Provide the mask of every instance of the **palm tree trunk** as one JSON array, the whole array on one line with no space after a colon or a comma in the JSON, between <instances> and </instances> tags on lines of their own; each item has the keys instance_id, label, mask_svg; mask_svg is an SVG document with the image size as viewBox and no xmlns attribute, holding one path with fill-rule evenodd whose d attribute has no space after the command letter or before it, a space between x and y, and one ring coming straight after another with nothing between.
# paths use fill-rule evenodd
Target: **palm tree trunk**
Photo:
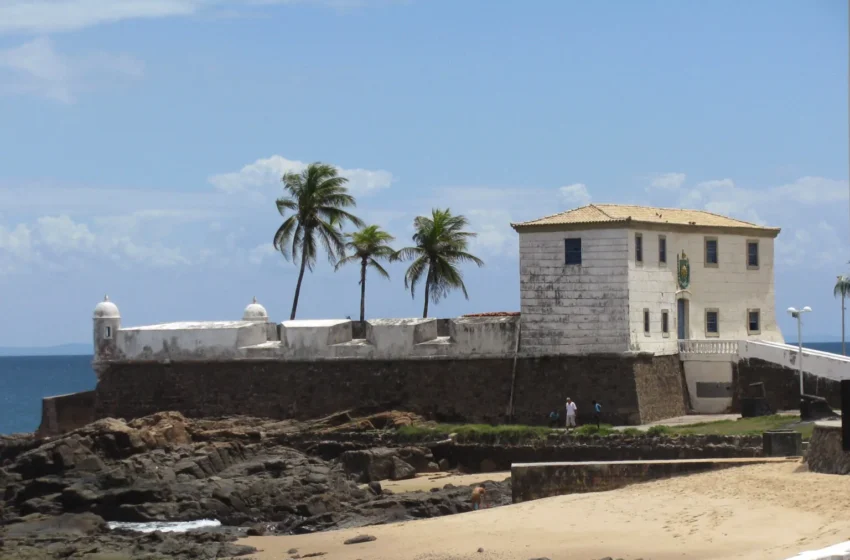
<instances>
[{"instance_id":1,"label":"palm tree trunk","mask_svg":"<svg viewBox=\"0 0 850 560\"><path fill-rule=\"evenodd\" d=\"M846 356L845 341L845 296L842 292L842 355Z\"/></svg>"},{"instance_id":2,"label":"palm tree trunk","mask_svg":"<svg viewBox=\"0 0 850 560\"><path fill-rule=\"evenodd\" d=\"M428 275L426 278L426 282L424 292L425 290L425 297L423 315L423 319L428 317L428 313L429 297L431 276L430 271L430 266L429 269Z\"/></svg>"},{"instance_id":3,"label":"palm tree trunk","mask_svg":"<svg viewBox=\"0 0 850 560\"><path fill-rule=\"evenodd\" d=\"M290 320L295 320L299 296L303 278L306 266L306 257L303 250L302 250L300 270L294 296L293 304L291 312Z\"/></svg>"},{"instance_id":4,"label":"palm tree trunk","mask_svg":"<svg viewBox=\"0 0 850 560\"><path fill-rule=\"evenodd\" d=\"M366 276L367 260L364 258L361 265L361 282L360 280L361 288L360 317L360 321L362 324L365 320L365 306L366 284Z\"/></svg>"}]
</instances>

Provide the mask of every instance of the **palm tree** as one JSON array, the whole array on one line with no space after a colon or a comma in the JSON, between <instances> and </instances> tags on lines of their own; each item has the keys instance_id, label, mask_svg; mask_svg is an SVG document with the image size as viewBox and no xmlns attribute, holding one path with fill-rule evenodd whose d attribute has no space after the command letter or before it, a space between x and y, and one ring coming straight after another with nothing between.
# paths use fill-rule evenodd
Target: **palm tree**
<instances>
[{"instance_id":1,"label":"palm tree","mask_svg":"<svg viewBox=\"0 0 850 560\"><path fill-rule=\"evenodd\" d=\"M318 162L309 164L301 173L288 172L281 177L287 195L276 200L278 212L286 218L275 234L273 242L275 249L280 251L286 260L300 261L300 270L295 291L290 320L295 319L305 268L312 270L315 263L319 244L323 246L332 264L344 256L344 241L340 226L347 220L360 227L364 222L344 209L356 206L356 201L345 186L347 179L339 176L335 167ZM294 212L287 217L287 211Z\"/></svg>"},{"instance_id":2,"label":"palm tree","mask_svg":"<svg viewBox=\"0 0 850 560\"><path fill-rule=\"evenodd\" d=\"M360 304L360 321L364 322L365 316L366 273L368 267L372 267L385 278L389 278L388 272L378 263L377 259L390 259L395 251L387 244L394 240L393 236L382 230L376 225L370 225L356 232L346 234L347 241L345 247L354 253L337 262L335 271L344 265L359 261L361 267L360 274L361 299Z\"/></svg>"},{"instance_id":3,"label":"palm tree","mask_svg":"<svg viewBox=\"0 0 850 560\"><path fill-rule=\"evenodd\" d=\"M413 238L415 246L402 249L394 254L392 260L413 260L405 275L405 288L410 289L412 297L415 297L415 289L418 282L425 278L425 296L423 318L428 317L428 306L431 299L436 303L453 289L460 288L468 300L468 294L458 264L471 261L480 267L484 266L483 261L467 252L468 240L477 234L463 230L468 224L468 220L462 215L454 216L449 209L443 210L433 209L431 217L421 216L414 219L415 232Z\"/></svg>"},{"instance_id":4,"label":"palm tree","mask_svg":"<svg viewBox=\"0 0 850 560\"><path fill-rule=\"evenodd\" d=\"M834 290L834 296L836 297L841 296L842 334L842 355L846 356L845 341L845 300L850 294L850 276L844 275L838 275Z\"/></svg>"}]
</instances>

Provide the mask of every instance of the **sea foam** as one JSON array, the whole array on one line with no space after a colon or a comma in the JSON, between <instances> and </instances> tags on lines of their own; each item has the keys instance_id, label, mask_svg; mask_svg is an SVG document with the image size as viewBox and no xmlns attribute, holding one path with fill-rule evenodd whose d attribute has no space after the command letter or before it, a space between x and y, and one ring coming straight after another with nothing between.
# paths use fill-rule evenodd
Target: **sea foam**
<instances>
[{"instance_id":1,"label":"sea foam","mask_svg":"<svg viewBox=\"0 0 850 560\"><path fill-rule=\"evenodd\" d=\"M121 529L144 533L150 533L155 531L168 532L176 532L180 533L195 529L214 527L221 527L221 521L206 519L192 521L182 522L109 522L108 526L110 530Z\"/></svg>"}]
</instances>

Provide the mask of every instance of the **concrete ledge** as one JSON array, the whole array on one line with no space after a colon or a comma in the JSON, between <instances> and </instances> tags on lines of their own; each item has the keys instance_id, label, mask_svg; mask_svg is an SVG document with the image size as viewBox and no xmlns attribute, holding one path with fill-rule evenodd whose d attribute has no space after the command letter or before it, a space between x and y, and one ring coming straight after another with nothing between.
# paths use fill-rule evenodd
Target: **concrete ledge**
<instances>
[{"instance_id":1,"label":"concrete ledge","mask_svg":"<svg viewBox=\"0 0 850 560\"><path fill-rule=\"evenodd\" d=\"M36 433L40 436L50 436L57 435L85 426L95 420L95 390L43 398L42 403L42 421Z\"/></svg>"},{"instance_id":2,"label":"concrete ledge","mask_svg":"<svg viewBox=\"0 0 850 560\"><path fill-rule=\"evenodd\" d=\"M811 439L808 447L806 460L810 471L829 474L850 474L850 452L843 451L842 444L842 434L841 421L821 421L815 423Z\"/></svg>"},{"instance_id":3,"label":"concrete ledge","mask_svg":"<svg viewBox=\"0 0 850 560\"><path fill-rule=\"evenodd\" d=\"M738 466L774 462L799 461L799 458L719 458L713 459L617 461L603 462L564 462L513 464L511 468L512 498L513 503L517 503L566 494L613 490L635 483Z\"/></svg>"},{"instance_id":4,"label":"concrete ledge","mask_svg":"<svg viewBox=\"0 0 850 560\"><path fill-rule=\"evenodd\" d=\"M310 358L316 352L326 351L329 346L352 341L352 324L350 320L293 320L282 322L281 327L281 343L285 343L286 348L295 356Z\"/></svg>"}]
</instances>

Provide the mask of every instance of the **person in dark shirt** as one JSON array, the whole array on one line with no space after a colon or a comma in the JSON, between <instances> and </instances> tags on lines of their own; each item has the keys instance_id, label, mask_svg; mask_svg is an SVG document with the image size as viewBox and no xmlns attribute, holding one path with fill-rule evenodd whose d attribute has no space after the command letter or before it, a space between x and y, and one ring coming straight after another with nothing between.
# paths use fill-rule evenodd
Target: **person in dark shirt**
<instances>
[{"instance_id":1,"label":"person in dark shirt","mask_svg":"<svg viewBox=\"0 0 850 560\"><path fill-rule=\"evenodd\" d=\"M598 428L600 427L601 409L601 404L594 400L592 401L593 411L593 418Z\"/></svg>"},{"instance_id":2,"label":"person in dark shirt","mask_svg":"<svg viewBox=\"0 0 850 560\"><path fill-rule=\"evenodd\" d=\"M559 423L559 419L560 417L558 412L556 411L551 411L549 415L549 426L550 428L554 428L558 427Z\"/></svg>"}]
</instances>

